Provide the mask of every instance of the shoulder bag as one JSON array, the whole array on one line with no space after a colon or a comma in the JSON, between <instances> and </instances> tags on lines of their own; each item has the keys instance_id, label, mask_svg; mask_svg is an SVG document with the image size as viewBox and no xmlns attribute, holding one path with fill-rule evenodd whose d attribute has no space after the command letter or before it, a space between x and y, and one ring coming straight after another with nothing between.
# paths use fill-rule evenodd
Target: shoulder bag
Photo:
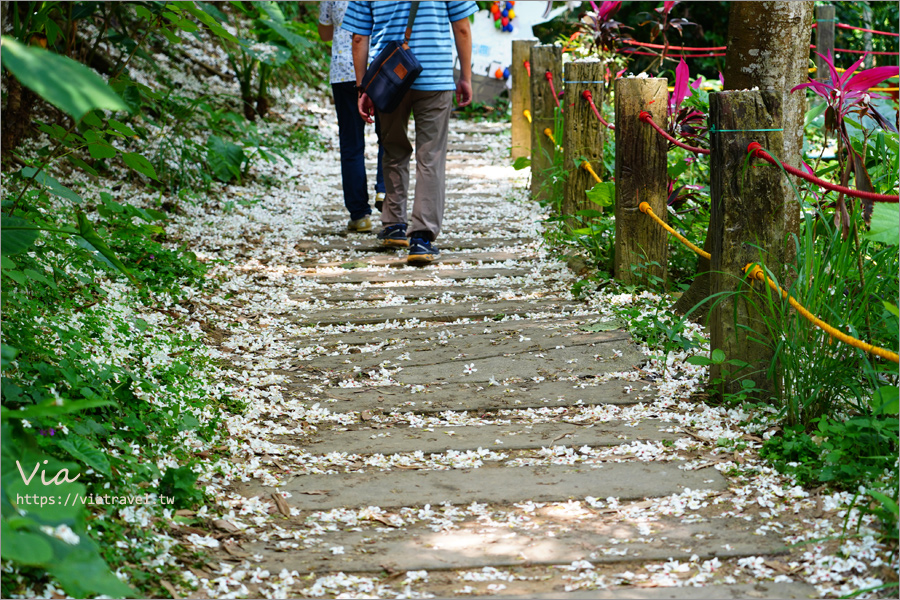
<instances>
[{"instance_id":1,"label":"shoulder bag","mask_svg":"<svg viewBox=\"0 0 900 600\"><path fill-rule=\"evenodd\" d=\"M375 58L367 69L360 88L362 92L367 94L377 109L383 113L393 112L398 106L423 68L408 46L419 2L413 1L411 5L409 17L404 39L400 41L390 41Z\"/></svg>"}]
</instances>

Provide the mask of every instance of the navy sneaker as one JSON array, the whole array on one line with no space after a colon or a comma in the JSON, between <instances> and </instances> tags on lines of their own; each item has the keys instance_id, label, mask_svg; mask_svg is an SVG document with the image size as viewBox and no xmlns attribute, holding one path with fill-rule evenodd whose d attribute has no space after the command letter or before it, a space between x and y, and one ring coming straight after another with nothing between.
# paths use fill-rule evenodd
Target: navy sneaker
<instances>
[{"instance_id":1,"label":"navy sneaker","mask_svg":"<svg viewBox=\"0 0 900 600\"><path fill-rule=\"evenodd\" d=\"M430 263L440 256L440 250L434 246L430 241L420 237L411 237L409 244L409 249L407 259L407 263L412 264L417 264L422 265Z\"/></svg>"},{"instance_id":2,"label":"navy sneaker","mask_svg":"<svg viewBox=\"0 0 900 600\"><path fill-rule=\"evenodd\" d=\"M388 226L384 228L377 234L377 238L381 241L382 246L404 247L409 246L409 241L407 238L407 224L400 223Z\"/></svg>"}]
</instances>

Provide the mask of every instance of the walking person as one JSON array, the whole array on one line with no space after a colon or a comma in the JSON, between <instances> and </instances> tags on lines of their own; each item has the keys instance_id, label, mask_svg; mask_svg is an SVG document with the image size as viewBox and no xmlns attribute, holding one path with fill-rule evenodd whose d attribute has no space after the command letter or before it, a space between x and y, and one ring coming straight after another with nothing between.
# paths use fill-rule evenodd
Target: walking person
<instances>
[{"instance_id":1,"label":"walking person","mask_svg":"<svg viewBox=\"0 0 900 600\"><path fill-rule=\"evenodd\" d=\"M338 123L342 182L344 203L350 217L347 230L357 232L371 232L373 228L370 216L372 212L369 202L365 164L365 123L358 115L357 96L352 56L352 35L341 27L349 1L322 1L319 6L318 32L322 40L332 42L330 77ZM383 150L379 146L376 181L376 208L383 200L385 187L382 172L382 160Z\"/></svg>"},{"instance_id":2,"label":"walking person","mask_svg":"<svg viewBox=\"0 0 900 600\"><path fill-rule=\"evenodd\" d=\"M414 19L409 46L424 68L397 108L391 113L378 112L384 156L383 162L386 192L382 213L383 230L377 235L385 246L408 246L407 262L411 264L427 264L439 257L439 249L433 244L440 233L445 204L445 172L449 125L454 90L459 107L470 105L472 98L471 75L471 34L468 17L478 11L474 1L421 1ZM370 43L373 58L390 41L403 40L412 3L408 1L386 2L356 1L350 3L342 24L343 29L353 33L353 61L357 86L361 82L368 66ZM409 191L409 165L413 148L406 134L411 114L415 120L416 181L411 220L407 211ZM375 108L367 95L359 89L358 112L366 122L371 122ZM458 83L453 81L453 56L451 43L455 43L461 74Z\"/></svg>"}]
</instances>

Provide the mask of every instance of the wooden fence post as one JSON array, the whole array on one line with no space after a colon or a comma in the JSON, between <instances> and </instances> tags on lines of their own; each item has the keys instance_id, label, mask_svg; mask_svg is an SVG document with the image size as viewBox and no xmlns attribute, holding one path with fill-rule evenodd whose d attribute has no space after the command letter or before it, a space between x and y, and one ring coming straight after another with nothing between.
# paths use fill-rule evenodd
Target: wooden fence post
<instances>
[{"instance_id":1,"label":"wooden fence post","mask_svg":"<svg viewBox=\"0 0 900 600\"><path fill-rule=\"evenodd\" d=\"M647 124L639 121L641 111L649 112L654 122L665 128L667 113L667 80L663 78L645 78L629 77L616 80L615 97L615 185L615 246L614 275L617 280L627 284L637 283L651 276L665 279L667 274L667 232L638 209L640 202L648 202L655 214L667 222L667 142ZM639 265L646 265L639 269L632 269Z\"/></svg>"},{"instance_id":2,"label":"wooden fence post","mask_svg":"<svg viewBox=\"0 0 900 600\"><path fill-rule=\"evenodd\" d=\"M588 102L582 95L584 91L589 91L596 106L601 106L604 95L603 76L606 68L605 63L594 61L576 61L564 65L565 80L564 113L564 166L566 174L564 197L561 214L573 215L579 210L590 208L601 208L588 201L584 192L593 188L596 182L593 176L586 170L575 164L580 157L588 162L596 174L602 173L603 147L607 128L601 124L594 114Z\"/></svg>"},{"instance_id":3,"label":"wooden fence post","mask_svg":"<svg viewBox=\"0 0 900 600\"><path fill-rule=\"evenodd\" d=\"M511 76L512 80L511 99L511 139L511 156L513 160L522 157L528 157L531 153L531 124L525 116L524 111L531 111L531 84L525 63L530 60L530 48L539 41L535 39L512 41L512 55Z\"/></svg>"},{"instance_id":4,"label":"wooden fence post","mask_svg":"<svg viewBox=\"0 0 900 600\"><path fill-rule=\"evenodd\" d=\"M833 57L834 50L835 34L835 7L832 5L815 6L816 32L816 51L824 56L828 56L830 51ZM816 67L815 80L824 81L830 80L830 71L828 66L824 59L819 56L815 56L815 63Z\"/></svg>"},{"instance_id":5,"label":"wooden fence post","mask_svg":"<svg viewBox=\"0 0 900 600\"><path fill-rule=\"evenodd\" d=\"M553 165L553 157L556 150L553 143L544 133L545 128L554 131L554 118L556 103L545 75L548 71L552 74L557 92L561 90L562 76L562 48L552 45L537 45L531 47L530 56L531 74L531 113L532 117L531 140L531 194L533 199L539 201L550 200L552 183L548 178L547 170Z\"/></svg>"},{"instance_id":6,"label":"wooden fence post","mask_svg":"<svg viewBox=\"0 0 900 600\"><path fill-rule=\"evenodd\" d=\"M758 389L775 390L778 382L766 376L774 354L772 346L753 340L764 340L769 337L757 307L766 302L766 286L764 282L745 280L743 270L747 264L762 262L784 286L789 274L784 262L788 257L789 235L796 232L799 220L799 202L794 198L790 183L779 168L760 161L748 165L748 144L756 141L776 155L783 148L782 115L782 92L774 90L758 91L728 91L711 94L709 119L711 148L710 163L711 212L709 234L712 238L710 292L717 302L711 314L711 348L723 350L727 359L736 359L750 365L740 372L735 366L713 365L711 378L724 380L719 391L729 393L740 391L742 379L752 380Z\"/></svg>"}]
</instances>

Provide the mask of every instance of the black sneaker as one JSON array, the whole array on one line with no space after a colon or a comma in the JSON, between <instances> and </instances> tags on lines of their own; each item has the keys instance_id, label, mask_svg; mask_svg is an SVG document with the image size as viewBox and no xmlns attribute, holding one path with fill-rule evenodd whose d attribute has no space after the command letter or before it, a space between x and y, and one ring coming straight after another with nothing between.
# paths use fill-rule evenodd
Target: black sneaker
<instances>
[{"instance_id":1,"label":"black sneaker","mask_svg":"<svg viewBox=\"0 0 900 600\"><path fill-rule=\"evenodd\" d=\"M405 247L410 245L406 235L407 229L407 224L400 223L400 224L391 225L384 228L377 234L377 238L381 240L382 246Z\"/></svg>"},{"instance_id":2,"label":"black sneaker","mask_svg":"<svg viewBox=\"0 0 900 600\"><path fill-rule=\"evenodd\" d=\"M413 237L410 239L407 260L408 264L417 264L422 265L430 263L440 256L440 250L434 246L430 241L420 237Z\"/></svg>"}]
</instances>

